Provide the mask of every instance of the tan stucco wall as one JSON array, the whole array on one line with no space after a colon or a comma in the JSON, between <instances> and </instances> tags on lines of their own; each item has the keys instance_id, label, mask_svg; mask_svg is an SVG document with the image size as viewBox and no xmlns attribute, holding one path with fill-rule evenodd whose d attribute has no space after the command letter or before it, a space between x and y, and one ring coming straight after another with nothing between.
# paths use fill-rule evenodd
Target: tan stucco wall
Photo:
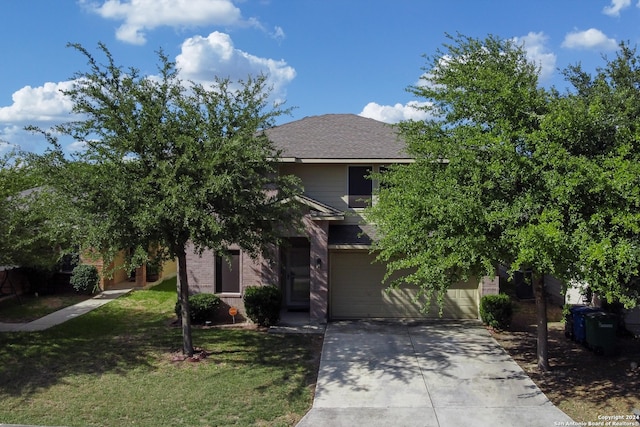
<instances>
[{"instance_id":1,"label":"tan stucco wall","mask_svg":"<svg viewBox=\"0 0 640 427\"><path fill-rule=\"evenodd\" d=\"M342 224L360 224L365 222L362 209L353 209L348 206L348 172L349 164L282 164L279 171L283 174L292 174L298 176L302 181L305 195L324 204L328 205L342 212L348 212ZM369 163L362 166L372 166L375 172L379 171L380 164ZM374 188L378 184L374 182Z\"/></svg>"},{"instance_id":2,"label":"tan stucco wall","mask_svg":"<svg viewBox=\"0 0 640 427\"><path fill-rule=\"evenodd\" d=\"M427 301L423 298L416 299L418 293L416 287L411 285L405 285L387 292L388 285L382 281L386 268L382 263L373 262L374 256L365 251L331 251L330 256L331 267L330 284L330 318L367 318L371 317L392 318L439 317L439 307L432 301L427 312L422 310ZM478 319L478 280L473 278L468 281L459 283L449 289L445 296L443 311L443 316L449 318ZM399 276L392 276L392 280Z\"/></svg>"}]
</instances>

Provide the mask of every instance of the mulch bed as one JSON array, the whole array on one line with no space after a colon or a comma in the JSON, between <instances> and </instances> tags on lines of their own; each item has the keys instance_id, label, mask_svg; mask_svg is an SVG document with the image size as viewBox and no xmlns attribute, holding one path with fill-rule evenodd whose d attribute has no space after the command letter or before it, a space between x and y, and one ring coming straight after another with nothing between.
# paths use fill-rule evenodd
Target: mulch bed
<instances>
[{"instance_id":1,"label":"mulch bed","mask_svg":"<svg viewBox=\"0 0 640 427\"><path fill-rule=\"evenodd\" d=\"M552 402L577 422L598 422L600 416L633 416L635 411L640 411L640 339L629 336L618 338L618 354L611 356L599 355L566 337L564 331L564 323L557 321L549 322L549 360L552 370L544 374L537 370L535 315L529 303L523 303L515 314L509 331L491 331L494 337L532 379ZM553 307L550 316L551 320L558 320L558 309Z\"/></svg>"}]
</instances>

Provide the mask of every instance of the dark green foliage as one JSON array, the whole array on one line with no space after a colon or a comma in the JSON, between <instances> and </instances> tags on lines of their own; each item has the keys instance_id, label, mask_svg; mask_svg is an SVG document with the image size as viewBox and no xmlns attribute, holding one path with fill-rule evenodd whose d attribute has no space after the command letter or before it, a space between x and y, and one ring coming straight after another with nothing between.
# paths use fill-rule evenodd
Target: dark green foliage
<instances>
[{"instance_id":1,"label":"dark green foliage","mask_svg":"<svg viewBox=\"0 0 640 427\"><path fill-rule=\"evenodd\" d=\"M147 262L146 267L146 280L150 282L157 281L162 271L162 264L161 259L156 258L151 261Z\"/></svg>"},{"instance_id":2,"label":"dark green foliage","mask_svg":"<svg viewBox=\"0 0 640 427\"><path fill-rule=\"evenodd\" d=\"M0 154L0 228L0 265L18 265L22 267L45 271L53 270L63 254L72 248L71 239L74 229L73 224L78 216L71 213L67 196L45 186L45 173L37 159L31 154L19 152L11 152L6 154Z\"/></svg>"},{"instance_id":3,"label":"dark green foliage","mask_svg":"<svg viewBox=\"0 0 640 427\"><path fill-rule=\"evenodd\" d=\"M638 115L640 111L640 58L636 48L622 43L615 56L593 76L588 74L578 65L565 70L565 77L574 87L573 91L554 100L552 114L548 114L541 122L545 147L561 146L553 155L556 171L551 177L562 184L553 203L565 211L569 224L575 224L573 238L579 267L577 280L588 283L591 291L610 303L619 301L628 309L640 304L640 292L635 281L640 265L640 212L637 208L640 197L640 140L638 136Z\"/></svg>"},{"instance_id":4,"label":"dark green foliage","mask_svg":"<svg viewBox=\"0 0 640 427\"><path fill-rule=\"evenodd\" d=\"M282 295L280 289L274 286L253 286L245 289L244 300L245 308L247 316L255 323L262 326L271 326L276 324L279 320L282 301Z\"/></svg>"},{"instance_id":5,"label":"dark green foliage","mask_svg":"<svg viewBox=\"0 0 640 427\"><path fill-rule=\"evenodd\" d=\"M215 318L220 301L219 297L217 295L206 293L202 293L189 296L190 316L192 323L199 324L203 324L207 321L211 321ZM175 306L175 312L178 317L181 317L181 306L179 300Z\"/></svg>"},{"instance_id":6,"label":"dark green foliage","mask_svg":"<svg viewBox=\"0 0 640 427\"><path fill-rule=\"evenodd\" d=\"M511 300L509 296L505 294L500 294L496 295L487 295L481 298L480 307L480 315L483 323L497 329L506 329L510 324L513 312L513 308Z\"/></svg>"},{"instance_id":7,"label":"dark green foliage","mask_svg":"<svg viewBox=\"0 0 640 427\"><path fill-rule=\"evenodd\" d=\"M94 265L80 264L74 268L70 279L70 283L77 292L86 293L96 293L99 288L99 274L97 269Z\"/></svg>"},{"instance_id":8,"label":"dark green foliage","mask_svg":"<svg viewBox=\"0 0 640 427\"><path fill-rule=\"evenodd\" d=\"M175 63L162 51L158 51L158 69L154 76L144 75L134 68L120 66L104 44L98 44L100 59L79 44L71 44L88 62L88 70L76 73L72 87L64 92L80 119L56 126L54 134L44 133L52 147L45 158L50 185L72 202L81 221L78 231L78 246L97 250L108 265L123 248L131 248L125 268L140 265L149 260L148 248L156 247L161 250L152 256L161 260L178 259L178 292L183 314L183 351L189 355L193 354L190 329L186 248L188 244L198 251L209 249L223 252L231 241L252 256L257 257L282 239L282 224L297 224L302 215L291 201L301 190L299 179L278 172L279 151L264 131L276 124L276 119L289 111L272 103L266 76L249 76L243 82L212 76L210 84L204 85L181 81ZM59 134L86 143L85 149L69 158L56 138Z\"/></svg>"},{"instance_id":9,"label":"dark green foliage","mask_svg":"<svg viewBox=\"0 0 640 427\"><path fill-rule=\"evenodd\" d=\"M394 166L375 176L382 184L378 190L378 202L369 209L367 218L377 225L380 239L375 242L379 260L386 264L390 286L402 282L415 285L426 308L437 301L441 313L448 287L475 277L493 275L497 264L517 267L521 265L554 273L553 263L563 251L565 239L557 224L554 204L548 204L544 198L550 191L540 186L541 178L535 174L540 169L526 153L533 153L538 117L545 114L545 93L537 88L537 73L535 65L528 61L526 52L512 41L490 36L482 40L459 35L451 37L444 49L429 57L421 83L408 91L427 101L423 109L429 113L427 120L402 122L397 127L416 162Z\"/></svg>"},{"instance_id":10,"label":"dark green foliage","mask_svg":"<svg viewBox=\"0 0 640 427\"><path fill-rule=\"evenodd\" d=\"M577 65L563 72L573 89L563 92L538 87L538 66L530 60L523 46L491 35L481 40L458 34L428 59L421 82L408 90L425 101L421 109L428 113L426 120L401 122L398 128L416 162L391 167L383 174L373 174L381 182L376 203L369 210L366 218L378 226L378 259L386 263L391 286L402 281L416 286L427 307L434 298L442 308L448 287L472 277L491 276L499 264L514 272L521 269L531 270L538 317L538 365L542 371L548 369L544 276L552 275L564 283L585 282L603 299L622 302L629 309L640 302L640 292L632 283L640 268L640 150L637 118L640 111L640 58L635 49L622 44L615 58L591 76Z\"/></svg>"}]
</instances>

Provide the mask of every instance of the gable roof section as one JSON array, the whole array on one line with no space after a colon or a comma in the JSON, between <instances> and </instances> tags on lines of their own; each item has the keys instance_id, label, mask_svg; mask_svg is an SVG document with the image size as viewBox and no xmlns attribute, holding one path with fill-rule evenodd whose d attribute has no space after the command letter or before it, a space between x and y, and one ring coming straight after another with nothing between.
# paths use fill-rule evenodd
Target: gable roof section
<instances>
[{"instance_id":1,"label":"gable roof section","mask_svg":"<svg viewBox=\"0 0 640 427\"><path fill-rule=\"evenodd\" d=\"M299 195L294 197L297 201L309 207L311 216L313 219L336 220L344 220L344 213L328 205L322 203L316 200L304 195Z\"/></svg>"},{"instance_id":2,"label":"gable roof section","mask_svg":"<svg viewBox=\"0 0 640 427\"><path fill-rule=\"evenodd\" d=\"M411 161L411 157L406 153L405 145L395 129L391 125L371 119L351 114L329 114L325 115L308 117L266 130L266 134L282 152L280 160L286 162L365 162L369 161L394 163Z\"/></svg>"}]
</instances>

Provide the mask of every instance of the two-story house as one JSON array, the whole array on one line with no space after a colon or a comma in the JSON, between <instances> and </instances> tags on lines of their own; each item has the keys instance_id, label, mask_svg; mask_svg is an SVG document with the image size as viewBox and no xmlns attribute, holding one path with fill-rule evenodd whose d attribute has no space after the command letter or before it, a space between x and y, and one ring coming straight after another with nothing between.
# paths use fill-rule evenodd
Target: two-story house
<instances>
[{"instance_id":1,"label":"two-story house","mask_svg":"<svg viewBox=\"0 0 640 427\"><path fill-rule=\"evenodd\" d=\"M304 193L300 200L305 206L304 231L287 237L289 244L275 249L269 259L253 260L237 248L230 247L231 264L212 252L189 255L187 264L191 292L215 292L225 302L242 310L243 289L248 286L270 284L278 285L283 292L284 306L289 310L308 311L312 322L323 323L330 319L355 318L403 318L437 316L439 310L432 308L427 315L420 310L421 303L414 301L415 289L407 286L386 293L384 281L385 265L375 262L375 255L369 252L376 232L363 216L364 208L371 202L376 184L369 176L372 171L378 172L387 165L412 162L394 128L384 123L350 114L330 114L305 118L267 130L268 136L282 152L279 167L281 173L297 175L303 183ZM497 293L497 280L486 279L462 283L449 290L445 303L444 316L457 318L478 318L478 300L485 293Z\"/></svg>"}]
</instances>

